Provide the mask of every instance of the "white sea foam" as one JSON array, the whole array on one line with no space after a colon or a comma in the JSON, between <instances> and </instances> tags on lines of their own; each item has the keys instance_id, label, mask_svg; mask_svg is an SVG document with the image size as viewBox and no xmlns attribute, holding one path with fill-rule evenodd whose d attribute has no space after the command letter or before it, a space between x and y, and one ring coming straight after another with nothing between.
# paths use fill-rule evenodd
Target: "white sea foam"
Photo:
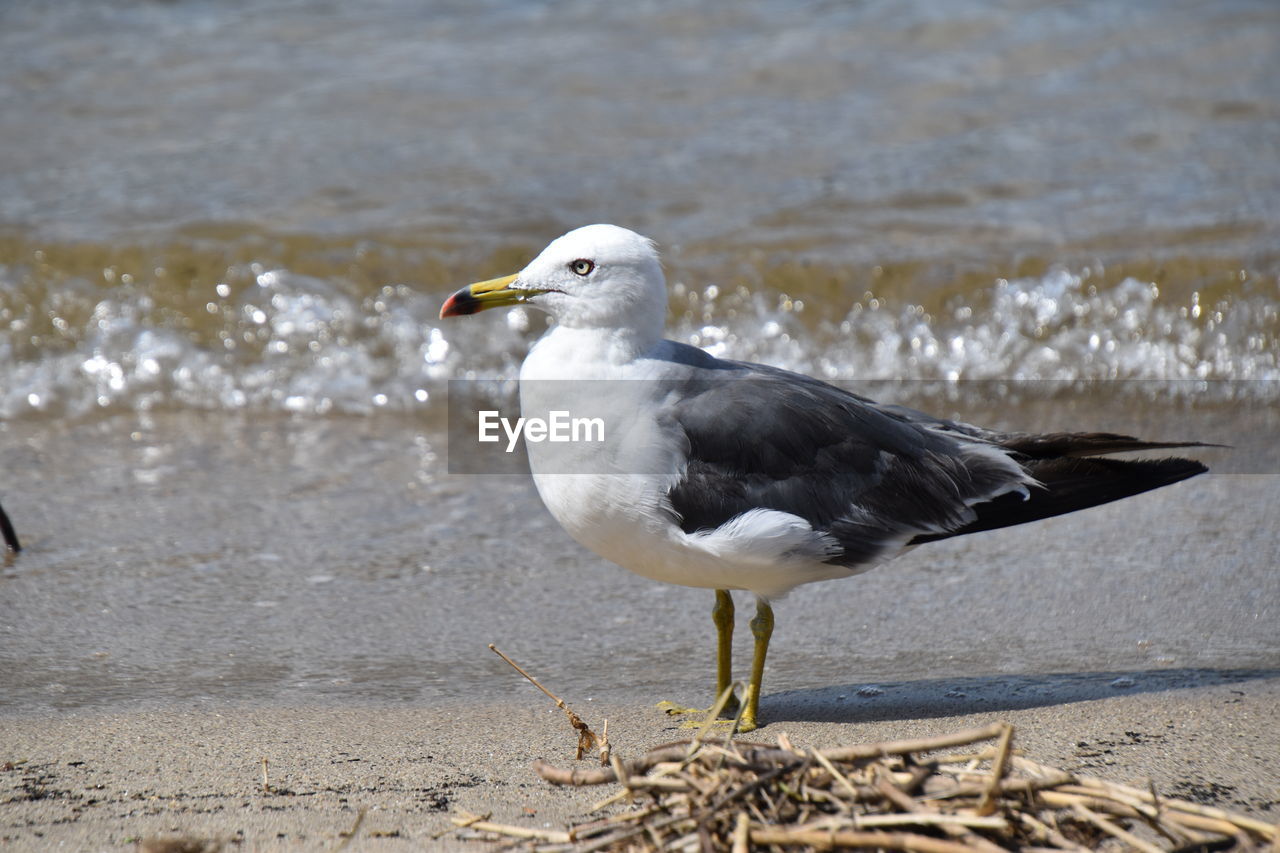
<instances>
[{"instance_id":1,"label":"white sea foam","mask_svg":"<svg viewBox=\"0 0 1280 853\"><path fill-rule=\"evenodd\" d=\"M0 417L82 415L98 410L155 408L244 409L316 414L422 410L442 404L443 395L431 393L447 378L512 376L529 343L546 327L540 314L515 308L516 317L440 321L436 316L442 295L391 284L364 298L338 283L277 269L259 271L250 287L218 287L202 310L221 319L210 328L205 318L159 313L144 288L98 290L83 288L37 294L42 303L20 312L9 306L0 317ZM1207 301L1204 297L1169 298L1154 284L1130 278L1110 287L1092 284L1088 272L1057 269L1038 277L1000 280L951 300L937 313L865 294L824 300L822 311L776 294L714 284L699 292L698 311L674 312L669 334L723 357L769 363L834 380L1005 380L1031 383L1045 381L1184 380L1223 383L1228 395L1240 393L1239 381L1280 381L1280 321L1276 302L1246 288ZM50 334L32 337L32 325L42 317L84 316L79 325L54 324ZM673 305L686 304L687 286L672 286ZM1203 393L1204 386L1186 382L1171 392Z\"/></svg>"}]
</instances>

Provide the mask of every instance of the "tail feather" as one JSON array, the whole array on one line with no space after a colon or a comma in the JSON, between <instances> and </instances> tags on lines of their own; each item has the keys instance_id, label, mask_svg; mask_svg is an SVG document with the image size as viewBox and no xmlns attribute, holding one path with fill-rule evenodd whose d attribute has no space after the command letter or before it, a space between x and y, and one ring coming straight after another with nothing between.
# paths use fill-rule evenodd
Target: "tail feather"
<instances>
[{"instance_id":1,"label":"tail feather","mask_svg":"<svg viewBox=\"0 0 1280 853\"><path fill-rule=\"evenodd\" d=\"M1033 487L1026 498L1020 493L1007 493L987 502L972 506L977 518L963 526L946 532L919 535L909 542L913 545L959 535L1011 526L1063 514L1117 500L1184 480L1207 471L1206 467L1197 461L1180 458L1149 460L1124 460L1063 455L1047 458L1033 457L1022 462L1028 473L1040 483L1040 487ZM1205 446L1192 443L1168 444L1143 442L1124 436L1091 433L1087 438L1097 437L1096 446L1124 443L1128 446L1107 450L1093 449L1093 453L1177 446ZM1049 440L1038 446L1042 449L1057 441L1081 437L1062 434L1026 438Z\"/></svg>"},{"instance_id":2,"label":"tail feather","mask_svg":"<svg viewBox=\"0 0 1280 853\"><path fill-rule=\"evenodd\" d=\"M1001 436L997 442L1000 446L1033 459L1095 456L1122 452L1201 447L1219 447L1223 445L1209 444L1201 442L1158 442L1142 440L1132 436L1110 433L1083 433L1011 434Z\"/></svg>"}]
</instances>

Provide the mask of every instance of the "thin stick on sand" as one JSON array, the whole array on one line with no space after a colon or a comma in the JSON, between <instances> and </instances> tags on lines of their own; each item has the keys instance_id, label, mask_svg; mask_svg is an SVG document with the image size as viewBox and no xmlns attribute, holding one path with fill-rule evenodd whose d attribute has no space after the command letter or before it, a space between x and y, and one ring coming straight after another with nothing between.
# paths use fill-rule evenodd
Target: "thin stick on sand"
<instances>
[{"instance_id":1,"label":"thin stick on sand","mask_svg":"<svg viewBox=\"0 0 1280 853\"><path fill-rule=\"evenodd\" d=\"M573 710L561 699L550 691L492 643L487 646L548 697L552 699L558 707L565 711L570 724L578 733L578 741L575 759L580 761L585 754L595 747L602 747L602 763L608 763L608 755L603 748L603 742Z\"/></svg>"},{"instance_id":2,"label":"thin stick on sand","mask_svg":"<svg viewBox=\"0 0 1280 853\"><path fill-rule=\"evenodd\" d=\"M458 829L469 828L481 831L485 831L516 838L539 840L563 844L571 842L571 837L569 833L562 831L538 829L495 823L464 812L460 816L450 819Z\"/></svg>"},{"instance_id":3,"label":"thin stick on sand","mask_svg":"<svg viewBox=\"0 0 1280 853\"><path fill-rule=\"evenodd\" d=\"M355 821L351 828L345 832L338 833L342 840L338 846L334 848L335 852L345 850L356 836L362 825L366 815L367 809L361 808L358 813Z\"/></svg>"},{"instance_id":4,"label":"thin stick on sand","mask_svg":"<svg viewBox=\"0 0 1280 853\"><path fill-rule=\"evenodd\" d=\"M1013 729L1012 725L1004 724L1004 728L1000 736L997 747L997 753L992 766L989 783L985 790L977 807L977 813L984 816L993 814L996 809L996 803L1000 790L1001 783L1005 774L1009 758Z\"/></svg>"}]
</instances>

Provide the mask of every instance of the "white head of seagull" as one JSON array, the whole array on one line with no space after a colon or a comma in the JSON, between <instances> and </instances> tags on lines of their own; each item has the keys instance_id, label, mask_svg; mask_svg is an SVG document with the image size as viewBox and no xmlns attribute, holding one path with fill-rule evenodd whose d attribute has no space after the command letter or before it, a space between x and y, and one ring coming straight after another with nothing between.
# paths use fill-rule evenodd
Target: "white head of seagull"
<instances>
[{"instance_id":1,"label":"white head of seagull","mask_svg":"<svg viewBox=\"0 0 1280 853\"><path fill-rule=\"evenodd\" d=\"M656 341L661 338L667 302L665 281L654 242L636 233L614 225L598 224L578 228L554 240L518 274L476 284L452 294L441 310L442 317L470 314L493 307L527 304L550 313L561 326L570 328L630 331L647 340Z\"/></svg>"}]
</instances>

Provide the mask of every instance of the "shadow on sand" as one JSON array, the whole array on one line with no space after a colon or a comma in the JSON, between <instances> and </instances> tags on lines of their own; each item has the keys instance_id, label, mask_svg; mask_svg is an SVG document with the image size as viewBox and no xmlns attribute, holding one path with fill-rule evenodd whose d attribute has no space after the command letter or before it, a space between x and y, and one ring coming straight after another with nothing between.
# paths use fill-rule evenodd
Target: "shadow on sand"
<instances>
[{"instance_id":1,"label":"shadow on sand","mask_svg":"<svg viewBox=\"0 0 1280 853\"><path fill-rule=\"evenodd\" d=\"M1280 669L1209 669L1185 668L1081 673L1055 673L1036 675L1002 675L852 684L792 691L762 697L761 714L770 721L856 722L945 717L1016 710L1102 699L1122 695L1210 687L1280 677Z\"/></svg>"}]
</instances>

